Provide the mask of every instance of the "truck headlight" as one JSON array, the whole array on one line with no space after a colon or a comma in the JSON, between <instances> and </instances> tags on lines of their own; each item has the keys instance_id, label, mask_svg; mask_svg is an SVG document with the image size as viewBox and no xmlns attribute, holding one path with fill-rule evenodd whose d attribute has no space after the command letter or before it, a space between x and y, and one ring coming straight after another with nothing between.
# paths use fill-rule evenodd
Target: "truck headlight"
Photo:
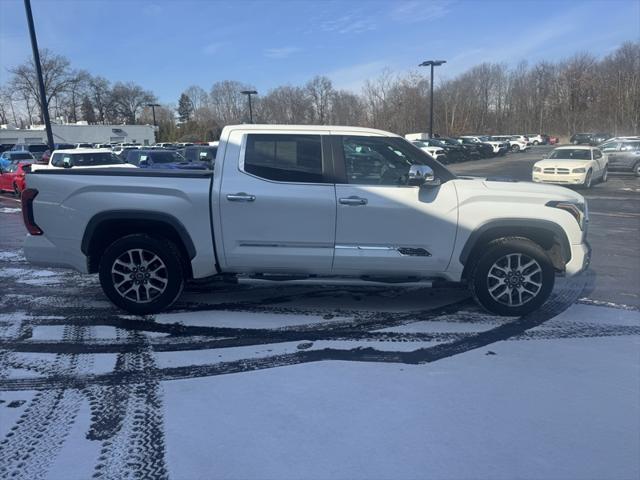
<instances>
[{"instance_id":1,"label":"truck headlight","mask_svg":"<svg viewBox=\"0 0 640 480\"><path fill-rule=\"evenodd\" d=\"M533 172L536 173L538 173L542 171L543 170L539 167L534 166L533 168Z\"/></svg>"},{"instance_id":2,"label":"truck headlight","mask_svg":"<svg viewBox=\"0 0 640 480\"><path fill-rule=\"evenodd\" d=\"M581 230L585 230L586 223L588 222L588 207L585 199L585 203L570 202L564 201L550 201L545 205L549 207L561 209L566 211L572 215L575 218L579 225Z\"/></svg>"},{"instance_id":3,"label":"truck headlight","mask_svg":"<svg viewBox=\"0 0 640 480\"><path fill-rule=\"evenodd\" d=\"M586 171L586 169L584 168L574 168L572 171L572 173L585 173Z\"/></svg>"}]
</instances>

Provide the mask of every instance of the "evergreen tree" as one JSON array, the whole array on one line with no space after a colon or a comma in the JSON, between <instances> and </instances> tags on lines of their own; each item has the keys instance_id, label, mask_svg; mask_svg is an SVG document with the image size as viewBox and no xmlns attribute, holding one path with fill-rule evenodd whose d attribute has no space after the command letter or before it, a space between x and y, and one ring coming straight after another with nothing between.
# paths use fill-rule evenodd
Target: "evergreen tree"
<instances>
[{"instance_id":1,"label":"evergreen tree","mask_svg":"<svg viewBox=\"0 0 640 480\"><path fill-rule=\"evenodd\" d=\"M193 104L190 98L183 92L180 97L177 111L181 122L188 122L190 119L193 112Z\"/></svg>"}]
</instances>

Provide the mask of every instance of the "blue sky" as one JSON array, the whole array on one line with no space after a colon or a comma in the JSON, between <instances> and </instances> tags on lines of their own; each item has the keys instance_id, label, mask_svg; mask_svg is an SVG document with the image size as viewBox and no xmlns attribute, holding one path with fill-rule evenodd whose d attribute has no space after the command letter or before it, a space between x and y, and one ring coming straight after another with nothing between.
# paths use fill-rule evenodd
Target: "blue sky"
<instances>
[{"instance_id":1,"label":"blue sky","mask_svg":"<svg viewBox=\"0 0 640 480\"><path fill-rule=\"evenodd\" d=\"M162 102L176 102L181 91L193 83L208 90L215 81L229 79L253 84L261 93L280 84L302 84L316 74L328 75L337 87L358 91L366 79L377 77L386 66L397 73L413 69L423 60L432 58L445 59L449 62L438 70L438 76L451 77L474 65L485 61L515 64L521 61L558 60L585 50L597 56L606 55L626 40L640 41L640 0L502 1L463 0L385 1L309 1L287 0L274 1L84 0L31 0L40 48L46 47L69 58L73 67L85 69L114 81L133 81L153 91ZM6 69L25 60L31 54L23 0L0 0L0 84L9 78Z\"/></svg>"}]
</instances>

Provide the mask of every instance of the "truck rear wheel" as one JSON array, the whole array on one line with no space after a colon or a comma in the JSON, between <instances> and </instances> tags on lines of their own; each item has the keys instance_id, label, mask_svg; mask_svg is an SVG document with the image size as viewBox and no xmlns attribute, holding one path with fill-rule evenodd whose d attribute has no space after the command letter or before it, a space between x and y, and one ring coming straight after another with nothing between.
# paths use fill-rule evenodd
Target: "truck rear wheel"
<instances>
[{"instance_id":1,"label":"truck rear wheel","mask_svg":"<svg viewBox=\"0 0 640 480\"><path fill-rule=\"evenodd\" d=\"M108 247L102 256L99 267L99 276L101 285L105 294L114 304L133 314L141 315L159 312L167 308L176 301L184 288L184 274L179 250L173 243L165 239L142 234L132 234L117 240Z\"/></svg>"},{"instance_id":2,"label":"truck rear wheel","mask_svg":"<svg viewBox=\"0 0 640 480\"><path fill-rule=\"evenodd\" d=\"M479 304L492 313L508 316L520 316L536 310L546 301L553 289L555 278L554 268L546 253L540 246L528 239L519 237L509 237L495 240L489 243L473 267L469 280L469 284L472 295Z\"/></svg>"}]
</instances>

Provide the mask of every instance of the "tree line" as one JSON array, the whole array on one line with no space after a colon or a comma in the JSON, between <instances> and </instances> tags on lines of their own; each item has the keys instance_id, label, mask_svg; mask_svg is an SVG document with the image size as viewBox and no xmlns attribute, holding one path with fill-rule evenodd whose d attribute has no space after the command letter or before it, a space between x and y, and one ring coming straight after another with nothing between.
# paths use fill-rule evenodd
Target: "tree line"
<instances>
[{"instance_id":1,"label":"tree line","mask_svg":"<svg viewBox=\"0 0 640 480\"><path fill-rule=\"evenodd\" d=\"M559 62L542 61L532 65L523 62L513 67L498 63L481 63L452 78L446 78L446 65L437 71L444 79L434 85L434 131L444 135L457 135L467 133L540 133L567 135L580 131L603 131L618 135L640 133L640 42L627 42L608 55L599 59L589 53L580 53ZM254 98L253 118L255 123L286 124L335 124L373 127L402 134L428 130L429 82L425 71L396 74L388 70L373 79L367 79L360 93L335 88L328 77L317 76L300 86L282 85ZM46 92L52 119L69 122L152 124L152 111L148 105L158 101L153 93L132 82L110 82L105 78L72 68L69 60L48 50L42 50L41 57ZM159 141L216 140L223 126L250 121L246 97L241 91L255 89L254 85L237 81L225 80L214 83L208 91L196 84L183 91L175 105L167 104L155 108ZM41 121L40 102L33 62L29 60L9 70L10 79L0 90L0 122L24 126Z\"/></svg>"}]
</instances>

